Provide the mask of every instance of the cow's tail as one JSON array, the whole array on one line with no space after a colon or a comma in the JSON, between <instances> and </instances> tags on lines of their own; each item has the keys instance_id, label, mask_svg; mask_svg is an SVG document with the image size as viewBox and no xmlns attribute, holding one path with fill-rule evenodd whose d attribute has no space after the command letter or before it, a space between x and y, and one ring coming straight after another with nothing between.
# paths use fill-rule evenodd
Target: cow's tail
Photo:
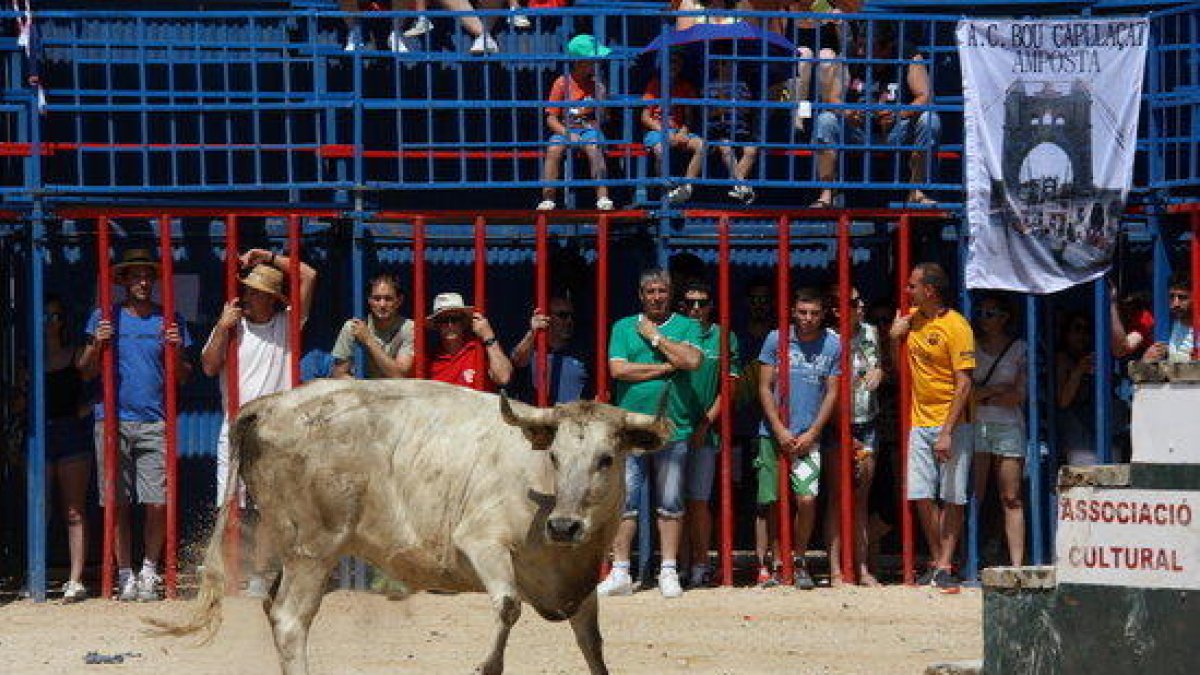
<instances>
[{"instance_id":1,"label":"cow's tail","mask_svg":"<svg viewBox=\"0 0 1200 675\"><path fill-rule=\"evenodd\" d=\"M153 632L162 635L182 636L202 632L201 644L211 641L222 623L222 607L225 591L226 579L224 543L230 512L237 502L239 492L237 488L242 453L241 446L245 435L256 420L257 415L239 415L231 429L229 443L230 457L224 502L219 510L209 542L204 555L203 571L198 592L190 615L183 623L152 618L144 619L155 628Z\"/></svg>"}]
</instances>

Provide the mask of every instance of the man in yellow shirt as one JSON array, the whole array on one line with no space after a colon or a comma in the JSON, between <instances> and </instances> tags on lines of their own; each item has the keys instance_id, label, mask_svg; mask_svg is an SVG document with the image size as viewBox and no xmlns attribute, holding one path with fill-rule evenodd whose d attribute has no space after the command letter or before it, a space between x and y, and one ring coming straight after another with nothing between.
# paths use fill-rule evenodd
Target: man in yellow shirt
<instances>
[{"instance_id":1,"label":"man in yellow shirt","mask_svg":"<svg viewBox=\"0 0 1200 675\"><path fill-rule=\"evenodd\" d=\"M970 324L962 315L946 306L950 282L944 270L935 263L921 263L912 270L907 288L914 310L906 316L898 314L889 333L896 353L901 340L907 340L908 364L912 377L912 398L907 481L907 498L914 502L933 560L931 567L920 579L919 584L936 586L944 592L957 593L960 587L952 574L952 557L961 533L971 458L971 435L968 417L968 405L975 362L973 333ZM934 499L942 500L940 509Z\"/></svg>"}]
</instances>

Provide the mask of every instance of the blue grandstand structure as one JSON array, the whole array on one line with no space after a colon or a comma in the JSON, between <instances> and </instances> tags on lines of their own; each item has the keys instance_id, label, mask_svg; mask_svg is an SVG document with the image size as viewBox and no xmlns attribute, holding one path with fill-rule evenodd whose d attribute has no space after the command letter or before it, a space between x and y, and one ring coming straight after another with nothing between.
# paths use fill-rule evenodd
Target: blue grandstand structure
<instances>
[{"instance_id":1,"label":"blue grandstand structure","mask_svg":"<svg viewBox=\"0 0 1200 675\"><path fill-rule=\"evenodd\" d=\"M116 249L157 243L168 226L181 306L195 336L206 336L222 305L227 216L237 216L241 245L285 246L289 217L301 218L304 257L322 272L314 317L303 338L317 364L344 318L363 312L363 280L384 269L413 280L418 263L428 280L427 298L442 290L489 291L493 321L509 344L525 332L541 265L554 285L574 292L583 317L621 317L635 308L637 270L689 255L715 280L722 222L730 223L733 324L744 321L743 292L750 280L777 274L779 230L787 228L792 281L834 282L839 222L850 228L852 276L869 302L897 304L897 232L912 223L912 261L937 260L960 277L965 244L961 79L954 42L955 23L972 15L1077 16L1081 14L1149 16L1151 31L1133 189L1111 278L1118 287L1151 289L1163 317L1169 272L1186 267L1193 235L1185 215L1200 199L1200 2L1097 0L1070 2L883 0L865 2L861 15L792 15L767 8L730 17L789 26L784 38L801 45L817 37L800 19L833 18L875 31L886 25L923 56L935 92L929 104L903 107L939 113L944 130L919 182L910 182L907 153L918 148L881 142L839 146L839 179L819 179L811 124L822 110L878 113L884 105L811 102L811 118L797 125L797 104L781 85L796 59L771 53L763 42L731 49L714 40L689 49L689 67L723 60L748 87L749 97L734 102L703 97L643 99L648 80L668 74L668 50L644 54L644 48L676 25L666 2L578 0L567 7L531 10L532 29L511 29L504 10L480 10L498 45L496 53L471 54L472 37L449 11L430 11L435 29L396 48L386 40L393 24L411 21L412 12L343 15L334 0L157 2L149 13L142 2L32 1L32 31L22 40L17 12L0 13L0 351L1 416L9 444L0 472L0 576L44 600L48 573L63 556L47 531L41 374L42 308L49 293L66 299L72 324L80 327L96 300L98 220L110 221ZM1101 376L1096 377L1100 457L1119 459L1122 419L1111 392L1120 381L1119 364L1107 356L1108 290L1103 282L1048 297L1024 297L1023 328L1043 366L1030 384L1030 548L1034 563L1049 560L1054 495L1046 488L1058 462L1054 441L1051 368L1057 316L1079 308L1093 315ZM673 204L667 194L683 181L681 159L668 150L664 175L644 147L640 115L648 102L703 111L729 106L745 117L758 154L748 179L734 180L713 153L704 164L690 204ZM600 101L607 175L592 179L583 154L568 153L562 179L549 184L541 177L551 82L571 67L563 45L581 32L593 35L613 51L597 60L609 95ZM215 489L211 476L221 407L215 382L200 377L182 389L178 427L183 538L199 535ZM563 196L544 222L550 250L542 258L536 246L540 189L555 186ZM602 217L611 248L607 289L595 288ZM609 215L592 210L594 188L608 186L618 207ZM831 209L807 208L821 188L838 189L842 200ZM351 18L363 28L364 45L346 50ZM911 204L905 195L916 188L938 201L936 206ZM756 192L753 205L729 196L741 182ZM905 58L869 58L871 64L902 69ZM418 258L413 243L419 229L428 242ZM580 334L597 332L594 318L583 322Z\"/></svg>"}]
</instances>

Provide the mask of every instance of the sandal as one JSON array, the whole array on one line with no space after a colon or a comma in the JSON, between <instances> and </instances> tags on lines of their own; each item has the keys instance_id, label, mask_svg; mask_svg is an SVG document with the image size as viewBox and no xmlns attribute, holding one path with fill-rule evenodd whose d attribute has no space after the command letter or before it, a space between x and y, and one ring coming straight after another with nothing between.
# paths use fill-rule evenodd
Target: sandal
<instances>
[{"instance_id":1,"label":"sandal","mask_svg":"<svg viewBox=\"0 0 1200 675\"><path fill-rule=\"evenodd\" d=\"M906 201L911 204L919 206L930 207L937 206L937 201L929 197L920 191L914 191L909 193Z\"/></svg>"},{"instance_id":2,"label":"sandal","mask_svg":"<svg viewBox=\"0 0 1200 675\"><path fill-rule=\"evenodd\" d=\"M809 205L809 209L825 209L838 208L840 200L838 195L835 193L828 198L820 197Z\"/></svg>"}]
</instances>

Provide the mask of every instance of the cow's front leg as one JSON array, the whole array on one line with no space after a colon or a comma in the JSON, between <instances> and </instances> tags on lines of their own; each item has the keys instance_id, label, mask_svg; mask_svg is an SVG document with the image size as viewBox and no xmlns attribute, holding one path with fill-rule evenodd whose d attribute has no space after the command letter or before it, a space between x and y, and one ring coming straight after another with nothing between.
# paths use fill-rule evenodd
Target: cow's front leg
<instances>
[{"instance_id":1,"label":"cow's front leg","mask_svg":"<svg viewBox=\"0 0 1200 675\"><path fill-rule=\"evenodd\" d=\"M497 616L496 632L491 648L478 670L484 675L498 675L503 672L505 647L512 627L520 617L521 603L515 589L515 579L511 555L507 548L491 542L460 543L459 548L471 562L490 597Z\"/></svg>"},{"instance_id":2,"label":"cow's front leg","mask_svg":"<svg viewBox=\"0 0 1200 675\"><path fill-rule=\"evenodd\" d=\"M586 660L592 675L607 675L608 670L604 661L602 646L602 639L599 628L597 595L594 590L580 606L577 611L570 619L570 623L576 638L577 643Z\"/></svg>"}]
</instances>

